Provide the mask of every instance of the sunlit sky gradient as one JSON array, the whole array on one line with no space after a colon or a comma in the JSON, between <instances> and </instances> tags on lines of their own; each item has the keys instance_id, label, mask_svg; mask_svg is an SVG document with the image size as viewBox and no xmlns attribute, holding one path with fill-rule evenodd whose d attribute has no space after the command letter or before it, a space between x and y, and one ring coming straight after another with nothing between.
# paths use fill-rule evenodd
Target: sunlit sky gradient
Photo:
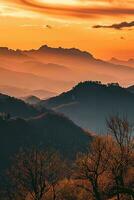
<instances>
[{"instance_id":1,"label":"sunlit sky gradient","mask_svg":"<svg viewBox=\"0 0 134 200\"><path fill-rule=\"evenodd\" d=\"M116 23L117 24L125 21L130 22L134 21L134 0L63 0L0 0L0 46L7 46L14 49L18 48L23 49L37 48L43 44L46 44L55 47L61 46L64 47L74 47L89 51L97 57L99 58L108 59L112 57L116 57L122 59L134 58L134 27L125 28L121 30L110 28L92 28L96 25L108 26Z\"/></svg>"}]
</instances>

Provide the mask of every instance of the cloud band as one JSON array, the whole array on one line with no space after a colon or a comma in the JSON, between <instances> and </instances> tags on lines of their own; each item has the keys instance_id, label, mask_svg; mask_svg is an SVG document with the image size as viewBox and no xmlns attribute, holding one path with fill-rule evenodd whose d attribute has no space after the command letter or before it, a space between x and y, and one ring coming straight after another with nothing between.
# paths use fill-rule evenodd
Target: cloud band
<instances>
[{"instance_id":1,"label":"cloud band","mask_svg":"<svg viewBox=\"0 0 134 200\"><path fill-rule=\"evenodd\" d=\"M123 30L121 29L126 28L134 27L134 21L130 22L122 22L118 24L106 25L96 25L92 27L94 28L111 28L119 30Z\"/></svg>"},{"instance_id":2,"label":"cloud band","mask_svg":"<svg viewBox=\"0 0 134 200\"><path fill-rule=\"evenodd\" d=\"M116 5L113 6L111 2L111 6L106 6L104 3L103 6L100 6L96 4L96 6L91 5L83 6L81 4L75 5L58 5L46 3L45 2L41 3L36 0L13 0L20 6L27 6L29 9L44 13L48 13L56 15L60 15L78 17L85 18L89 18L97 16L102 16L109 15L107 16L128 15L134 15L134 7L129 7L124 6L120 7ZM10 1L14 1L12 0L7 0ZM104 0L103 0L103 4L104 2ZM107 0L106 1L107 3Z\"/></svg>"}]
</instances>

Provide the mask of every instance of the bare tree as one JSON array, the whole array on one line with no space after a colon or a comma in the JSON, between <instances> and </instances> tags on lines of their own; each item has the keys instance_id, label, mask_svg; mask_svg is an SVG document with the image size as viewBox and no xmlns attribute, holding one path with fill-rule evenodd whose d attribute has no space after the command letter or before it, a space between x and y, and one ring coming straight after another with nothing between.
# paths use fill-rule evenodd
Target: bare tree
<instances>
[{"instance_id":1,"label":"bare tree","mask_svg":"<svg viewBox=\"0 0 134 200\"><path fill-rule=\"evenodd\" d=\"M26 197L29 193L34 200L42 200L42 198L45 198L45 195L51 187L51 185L55 185L59 178L58 167L60 168L59 163L60 162L61 164L61 161L57 153L49 152L45 152L40 150L34 149L30 149L32 150L27 150L21 151L15 156L14 160L13 165L9 171L8 170L8 175L13 183L17 185L18 189L23 192L24 190Z\"/></svg>"},{"instance_id":2,"label":"bare tree","mask_svg":"<svg viewBox=\"0 0 134 200\"><path fill-rule=\"evenodd\" d=\"M27 190L25 190L25 188L20 185L22 184L18 184L18 182L14 176L12 172L13 168L13 166L11 170L7 170L4 172L0 174L0 199L5 200L25 200L26 198Z\"/></svg>"},{"instance_id":3,"label":"bare tree","mask_svg":"<svg viewBox=\"0 0 134 200\"><path fill-rule=\"evenodd\" d=\"M92 190L91 190L84 185L79 185L82 187L87 190L87 191L92 192L93 196L96 200L103 200L100 184L100 180L101 178L106 172L108 168L109 159L109 155L110 147L108 144L108 140L106 138L100 137L96 137L88 151L88 152L82 155L78 156L78 157L76 161L76 167L77 171L76 178L80 180L86 180L89 184L91 186Z\"/></svg>"},{"instance_id":4,"label":"bare tree","mask_svg":"<svg viewBox=\"0 0 134 200\"><path fill-rule=\"evenodd\" d=\"M55 200L57 199L58 191L57 189L58 187L59 182L63 179L68 176L68 173L69 169L67 167L67 163L61 159L60 155L58 153L54 153L51 158L52 160L52 162L49 162L49 168L50 174L49 172L48 182L52 190L52 199Z\"/></svg>"},{"instance_id":5,"label":"bare tree","mask_svg":"<svg viewBox=\"0 0 134 200\"><path fill-rule=\"evenodd\" d=\"M125 183L125 178L128 174L130 176L132 175L127 173L129 173L129 169L134 167L134 153L133 149L134 145L133 140L133 128L130 124L126 118L121 119L119 116L113 116L115 117L110 117L107 121L108 130L110 134L113 138L114 139L113 148L110 155L109 155L111 158L110 164L110 168L113 178L115 182L115 186L113 190L114 192L116 191L118 200L122 199L122 195L119 195L123 193L123 187L124 189L124 193L127 193L127 190L130 196L130 189L128 188L127 187ZM131 189L132 194L133 196L133 192Z\"/></svg>"}]
</instances>

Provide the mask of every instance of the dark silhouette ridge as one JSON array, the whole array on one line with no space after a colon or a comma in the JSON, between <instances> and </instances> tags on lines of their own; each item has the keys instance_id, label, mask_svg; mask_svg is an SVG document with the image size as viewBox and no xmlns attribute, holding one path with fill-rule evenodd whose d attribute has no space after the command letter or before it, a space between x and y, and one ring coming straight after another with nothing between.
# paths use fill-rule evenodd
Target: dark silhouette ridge
<instances>
[{"instance_id":1,"label":"dark silhouette ridge","mask_svg":"<svg viewBox=\"0 0 134 200\"><path fill-rule=\"evenodd\" d=\"M100 59L96 59L91 53L74 48L67 48L57 47L59 48L49 47L48 45L44 45L39 48L40 49L35 49L23 51L26 55L31 56L33 56L35 54L40 54L40 53L45 55L46 54L47 56L47 52L49 54L56 55L60 55L62 60L62 56L67 56L68 59L68 56L73 58L74 56L74 59L80 59L84 60L85 58L85 61L90 61L92 64L105 65L103 66L107 65L111 65L111 67L116 67L118 70L118 68L122 69L121 68L128 70L128 69L133 71L134 70L130 68L127 66L123 65L119 65L113 66L115 65L108 62L104 61Z\"/></svg>"},{"instance_id":2,"label":"dark silhouette ridge","mask_svg":"<svg viewBox=\"0 0 134 200\"><path fill-rule=\"evenodd\" d=\"M127 88L128 91L134 93L134 85L130 86Z\"/></svg>"},{"instance_id":3,"label":"dark silhouette ridge","mask_svg":"<svg viewBox=\"0 0 134 200\"><path fill-rule=\"evenodd\" d=\"M82 129L74 124L72 121L62 115L51 112L48 113L39 115L40 116L32 118L25 120L20 118L12 119L5 120L0 117L0 131L1 135L0 146L1 146L0 157L2 160L1 169L5 168L9 163L10 159L9 158L13 156L20 148L24 147L24 148L36 146L39 148L48 149L54 149L60 151L60 153L66 157L71 159L75 158L76 153L80 151L85 151L88 145L91 140L91 136Z\"/></svg>"},{"instance_id":4,"label":"dark silhouette ridge","mask_svg":"<svg viewBox=\"0 0 134 200\"><path fill-rule=\"evenodd\" d=\"M86 51L82 51L76 48L67 48L57 47L59 48L50 47L46 45L42 45L41 47L37 49L25 50L24 51L19 49L15 50L10 49L6 47L0 47L0 55L4 53L10 55L18 55L29 56L27 57L31 58L29 62L33 62L33 57L31 57L35 54L39 54L41 53L46 54L48 53L56 55L65 56L69 56L80 59L82 58L91 62L93 62L92 65L95 61L97 63L95 64L109 65L111 64L111 67L122 68L132 70L132 69L127 66L120 64L121 65L117 64L117 65L112 64L109 62L104 61L100 59L96 59L92 54ZM49 63L46 61L48 64L52 64L56 66L58 64L54 63Z\"/></svg>"},{"instance_id":5,"label":"dark silhouette ridge","mask_svg":"<svg viewBox=\"0 0 134 200\"><path fill-rule=\"evenodd\" d=\"M46 53L45 52L54 53L58 54L57 53L65 55L74 56L84 57L90 59L94 59L93 55L85 51L82 51L78 49L74 48L61 48L63 47L56 48L52 48L46 45L41 46L38 50L38 51Z\"/></svg>"},{"instance_id":6,"label":"dark silhouette ridge","mask_svg":"<svg viewBox=\"0 0 134 200\"><path fill-rule=\"evenodd\" d=\"M96 82L86 81L88 82L83 82L76 85L73 89L58 96L41 102L41 105L43 105L47 107L62 113L64 114L74 121L75 123L84 128L88 128L98 133L102 131L102 132L106 131L105 125L105 121L106 119L109 115L113 115L119 113L124 116L128 116L131 122L133 119L134 108L133 107L134 98L134 94L131 93L124 88L121 87L117 84L110 84L106 85L99 83L101 82Z\"/></svg>"},{"instance_id":7,"label":"dark silhouette ridge","mask_svg":"<svg viewBox=\"0 0 134 200\"><path fill-rule=\"evenodd\" d=\"M23 101L19 99L16 99L16 98L1 94L0 95L0 113L8 113L12 116L10 117L20 117L27 118L32 116L36 116L42 113L42 112L46 112L49 110L45 109L38 109L33 106L27 104Z\"/></svg>"},{"instance_id":8,"label":"dark silhouette ridge","mask_svg":"<svg viewBox=\"0 0 134 200\"><path fill-rule=\"evenodd\" d=\"M22 57L26 58L25 57L27 58L28 56L22 53L24 52L18 49L16 50L10 49L7 47L0 47L0 56L16 56L24 58Z\"/></svg>"},{"instance_id":9,"label":"dark silhouette ridge","mask_svg":"<svg viewBox=\"0 0 134 200\"><path fill-rule=\"evenodd\" d=\"M33 105L34 105L40 102L41 99L37 98L39 97L33 96L26 96L28 97L24 97L23 100L27 103Z\"/></svg>"}]
</instances>

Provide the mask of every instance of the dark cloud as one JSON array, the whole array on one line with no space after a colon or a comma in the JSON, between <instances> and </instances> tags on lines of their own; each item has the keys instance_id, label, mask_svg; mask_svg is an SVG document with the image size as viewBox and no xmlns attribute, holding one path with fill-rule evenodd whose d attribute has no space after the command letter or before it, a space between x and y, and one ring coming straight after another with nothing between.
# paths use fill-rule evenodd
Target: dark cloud
<instances>
[{"instance_id":1,"label":"dark cloud","mask_svg":"<svg viewBox=\"0 0 134 200\"><path fill-rule=\"evenodd\" d=\"M130 22L122 22L117 24L107 25L96 25L92 27L94 28L111 28L119 30L122 30L124 28L129 28L134 26L134 21Z\"/></svg>"}]
</instances>

